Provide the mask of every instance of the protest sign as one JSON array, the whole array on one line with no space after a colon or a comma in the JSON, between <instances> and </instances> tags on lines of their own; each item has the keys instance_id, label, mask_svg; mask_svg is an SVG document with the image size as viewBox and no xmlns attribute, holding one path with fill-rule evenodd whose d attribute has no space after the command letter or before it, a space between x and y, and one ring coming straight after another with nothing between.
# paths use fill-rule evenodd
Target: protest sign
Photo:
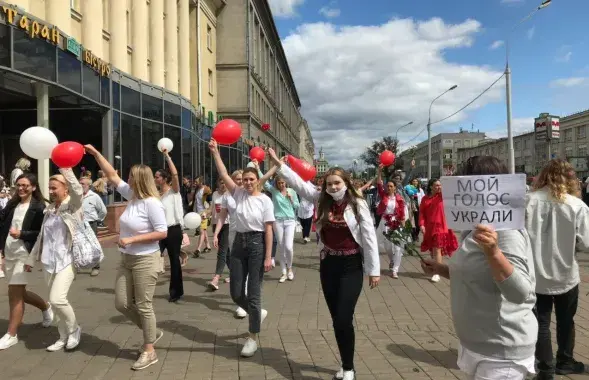
<instances>
[{"instance_id":1,"label":"protest sign","mask_svg":"<svg viewBox=\"0 0 589 380\"><path fill-rule=\"evenodd\" d=\"M511 174L505 175L459 176L445 177L441 178L445 214L448 227L457 231L472 230L478 224L491 225L497 230L504 230L525 229L525 208L526 178L525 174Z\"/></svg>"}]
</instances>

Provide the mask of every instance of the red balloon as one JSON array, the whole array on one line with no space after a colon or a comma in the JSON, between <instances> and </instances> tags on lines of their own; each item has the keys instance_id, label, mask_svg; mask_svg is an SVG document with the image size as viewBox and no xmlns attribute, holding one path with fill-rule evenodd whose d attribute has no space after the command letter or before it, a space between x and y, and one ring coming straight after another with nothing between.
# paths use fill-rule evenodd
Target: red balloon
<instances>
[{"instance_id":1,"label":"red balloon","mask_svg":"<svg viewBox=\"0 0 589 380\"><path fill-rule=\"evenodd\" d=\"M212 138L216 140L219 144L226 145L230 145L236 143L241 137L242 132L240 124L236 121L231 119L224 119L216 124L212 132Z\"/></svg>"},{"instance_id":2,"label":"red balloon","mask_svg":"<svg viewBox=\"0 0 589 380\"><path fill-rule=\"evenodd\" d=\"M395 161L395 157L394 153L388 150L384 150L380 155L380 163L385 166L389 166L393 164Z\"/></svg>"},{"instance_id":3,"label":"red balloon","mask_svg":"<svg viewBox=\"0 0 589 380\"><path fill-rule=\"evenodd\" d=\"M263 130L266 131L270 130L270 124L266 123L267 124L263 124L262 127Z\"/></svg>"},{"instance_id":4,"label":"red balloon","mask_svg":"<svg viewBox=\"0 0 589 380\"><path fill-rule=\"evenodd\" d=\"M291 155L287 155L287 160L289 164L293 171L299 175L304 181L308 181L316 177L316 168L312 165L305 161L297 158Z\"/></svg>"},{"instance_id":5,"label":"red balloon","mask_svg":"<svg viewBox=\"0 0 589 380\"><path fill-rule=\"evenodd\" d=\"M249 155L251 160L257 160L259 163L264 161L265 159L265 152L262 148L258 147L254 147L250 150Z\"/></svg>"},{"instance_id":6,"label":"red balloon","mask_svg":"<svg viewBox=\"0 0 589 380\"><path fill-rule=\"evenodd\" d=\"M51 159L55 165L61 168L72 168L78 165L81 161L85 152L84 146L76 142L69 141L58 144L53 150L51 155Z\"/></svg>"}]
</instances>

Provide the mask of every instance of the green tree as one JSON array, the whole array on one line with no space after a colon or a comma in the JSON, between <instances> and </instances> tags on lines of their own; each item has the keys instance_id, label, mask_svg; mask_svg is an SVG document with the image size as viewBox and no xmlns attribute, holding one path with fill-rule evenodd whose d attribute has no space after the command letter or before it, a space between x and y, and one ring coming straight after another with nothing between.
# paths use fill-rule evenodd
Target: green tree
<instances>
[{"instance_id":1,"label":"green tree","mask_svg":"<svg viewBox=\"0 0 589 380\"><path fill-rule=\"evenodd\" d=\"M397 153L398 141L395 137L385 136L379 141L374 141L371 145L366 148L364 152L360 157L367 165L372 166L376 168L380 163L380 155L384 150L388 150L393 152L396 157ZM390 167L386 168L383 174L387 178L394 170L403 169L403 159L396 158L394 164Z\"/></svg>"}]
</instances>

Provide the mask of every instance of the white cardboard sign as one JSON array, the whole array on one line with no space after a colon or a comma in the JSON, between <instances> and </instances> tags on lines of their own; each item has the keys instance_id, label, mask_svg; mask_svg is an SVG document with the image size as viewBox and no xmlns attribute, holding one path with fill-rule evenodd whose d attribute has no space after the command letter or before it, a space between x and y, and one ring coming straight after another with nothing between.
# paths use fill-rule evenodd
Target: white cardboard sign
<instances>
[{"instance_id":1,"label":"white cardboard sign","mask_svg":"<svg viewBox=\"0 0 589 380\"><path fill-rule=\"evenodd\" d=\"M526 174L510 174L506 175L459 176L441 177L445 216L448 227L457 231L472 230L478 224L491 225L497 230L513 230L525 228L525 210Z\"/></svg>"}]
</instances>

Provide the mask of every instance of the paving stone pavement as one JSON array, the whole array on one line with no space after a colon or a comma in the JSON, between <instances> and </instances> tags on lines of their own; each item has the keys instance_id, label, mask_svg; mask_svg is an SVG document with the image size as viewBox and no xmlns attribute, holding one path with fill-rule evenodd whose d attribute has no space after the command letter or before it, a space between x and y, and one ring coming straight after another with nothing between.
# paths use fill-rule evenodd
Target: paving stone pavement
<instances>
[{"instance_id":1,"label":"paving stone pavement","mask_svg":"<svg viewBox=\"0 0 589 380\"><path fill-rule=\"evenodd\" d=\"M321 293L318 271L319 262L315 244L302 245L297 238L295 245L295 281L278 284L279 268L266 275L263 290L263 306L270 311L260 334L260 348L254 357L247 359L238 356L247 331L247 321L234 318L235 307L230 298L228 284L222 284L220 290L214 293L206 290L206 283L214 271L216 256L215 250L189 262L184 269L185 297L177 304L167 303L168 273L159 277L154 304L158 325L166 334L156 347L160 362L138 373L130 370L141 341L141 332L115 311L113 285L119 253L114 247L105 248L106 256L99 277L91 277L86 273L79 274L68 296L83 330L82 341L78 349L72 352L47 353L45 347L57 340L57 327L41 328L41 314L32 307L27 307L24 324L19 331L20 344L0 353L0 379L60 380L185 379L243 380L280 379L330 379L339 367L337 350L328 311ZM355 322L357 326L356 363L358 379L465 379L456 366L456 342L449 310L449 288L446 279L435 285L421 275L417 258L405 257L398 281L388 277L384 271L380 286L372 291L366 285L356 308ZM582 255L580 259L583 275L577 322L577 359L589 363L588 303L589 255ZM4 280L0 280L0 331L5 331L8 317L8 302ZM40 271L36 268L31 275L29 289L47 297L47 291ZM588 375L579 375L570 379L589 379ZM382 257L383 269L388 266L387 258Z\"/></svg>"}]
</instances>

